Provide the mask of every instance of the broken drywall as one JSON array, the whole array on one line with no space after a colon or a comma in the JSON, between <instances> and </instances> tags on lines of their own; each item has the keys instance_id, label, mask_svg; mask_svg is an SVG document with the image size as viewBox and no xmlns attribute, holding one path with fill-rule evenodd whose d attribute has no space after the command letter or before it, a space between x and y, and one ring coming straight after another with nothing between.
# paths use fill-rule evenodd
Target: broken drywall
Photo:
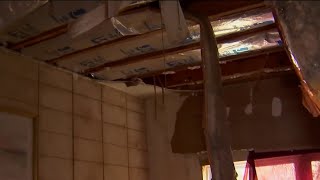
<instances>
[{"instance_id":1,"label":"broken drywall","mask_svg":"<svg viewBox=\"0 0 320 180\"><path fill-rule=\"evenodd\" d=\"M202 151L206 148L205 144L204 130L202 126L203 113L202 108L203 110L202 102L203 102L202 98L197 97L199 96L193 95L195 96L189 96L186 98L176 114L176 121L174 129L174 134L171 141L172 152L177 153L197 153ZM193 105L198 104L198 107Z\"/></svg>"},{"instance_id":2,"label":"broken drywall","mask_svg":"<svg viewBox=\"0 0 320 180\"><path fill-rule=\"evenodd\" d=\"M171 144L171 140L174 134L175 128L176 118L176 113L179 109L186 98L176 94L174 95L166 95L164 99L164 104L161 96L157 96L156 101L154 97L150 97L146 102L146 110L147 128L148 140L149 160L149 164L152 164L149 168L149 178L153 180L175 180L179 179L188 180L201 180L201 168L200 163L196 154L176 154L172 152Z\"/></svg>"},{"instance_id":3,"label":"broken drywall","mask_svg":"<svg viewBox=\"0 0 320 180\"><path fill-rule=\"evenodd\" d=\"M298 87L298 81L296 77L289 75L265 80L246 82L223 86L225 103L228 109L228 120L231 126L232 140L232 146L233 150L250 149L254 149L257 151L270 151L296 149L311 148L320 148L318 129L320 128L320 123L307 112L303 107L300 100L301 93ZM171 118L175 123L175 130L172 137L173 138L167 141L172 143L172 149L179 153L190 153L200 149L205 150L201 143L192 143L192 140L197 139L201 140L202 132L195 130L189 131L188 128L189 119L195 118L194 122L199 122L201 127L202 108L202 96L193 96L192 98L199 98L188 104L189 98L179 98L174 101L181 101L173 103L179 107L166 112L171 114L161 118ZM179 123L179 114L183 113L186 123ZM164 98L169 103L170 98ZM197 137L190 138L190 134ZM156 121L163 121L163 119L159 119ZM159 110L159 114L164 112ZM183 146L183 150L178 148ZM159 102L161 105L161 98ZM199 126L195 125L195 128ZM161 106L156 109L161 107L167 109Z\"/></svg>"}]
</instances>

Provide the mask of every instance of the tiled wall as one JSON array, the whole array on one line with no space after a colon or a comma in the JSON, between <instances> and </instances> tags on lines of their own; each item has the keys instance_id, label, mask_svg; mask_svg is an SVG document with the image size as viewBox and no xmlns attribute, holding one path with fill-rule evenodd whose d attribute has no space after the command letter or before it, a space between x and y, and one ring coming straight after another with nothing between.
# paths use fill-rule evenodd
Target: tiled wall
<instances>
[{"instance_id":1,"label":"tiled wall","mask_svg":"<svg viewBox=\"0 0 320 180\"><path fill-rule=\"evenodd\" d=\"M144 104L142 100L124 93L73 74L31 61L27 58L11 54L0 52L0 81L1 85L0 92L0 110L35 117L38 127L38 171L35 175L41 180L148 180L148 169Z\"/></svg>"}]
</instances>

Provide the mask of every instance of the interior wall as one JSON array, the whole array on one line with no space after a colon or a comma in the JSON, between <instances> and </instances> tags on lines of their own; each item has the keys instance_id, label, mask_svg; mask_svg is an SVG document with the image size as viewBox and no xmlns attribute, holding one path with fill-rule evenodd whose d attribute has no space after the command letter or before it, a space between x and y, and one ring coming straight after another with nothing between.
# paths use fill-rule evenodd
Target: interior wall
<instances>
[{"instance_id":1,"label":"interior wall","mask_svg":"<svg viewBox=\"0 0 320 180\"><path fill-rule=\"evenodd\" d=\"M257 151L275 151L297 149L320 148L320 144L319 140L320 136L319 132L320 126L320 122L319 118L315 118L303 107L301 93L299 86L299 81L295 75L288 75L264 80L247 82L229 85L224 87L224 98L226 103L228 115L228 119L231 125L232 141L232 148L236 150L247 149L254 149Z\"/></svg>"},{"instance_id":2,"label":"interior wall","mask_svg":"<svg viewBox=\"0 0 320 180\"><path fill-rule=\"evenodd\" d=\"M187 180L201 180L201 167L197 155L193 154L182 154L172 153L171 140L174 134L177 112L186 98L187 97L171 94L165 96L164 103L162 97L158 96L156 101L154 97L152 97L146 100L146 109L147 129L148 139L149 161L150 167L149 171L149 175L150 179L155 180L176 180L180 179Z\"/></svg>"},{"instance_id":3,"label":"interior wall","mask_svg":"<svg viewBox=\"0 0 320 180\"><path fill-rule=\"evenodd\" d=\"M223 86L224 97L227 108L227 115L230 126L233 151L254 149L257 151L276 151L298 149L320 148L319 135L320 123L319 118L313 118L303 106L301 100L301 92L298 86L299 82L295 76L291 75L257 81L245 82ZM203 148L202 143L194 142L204 140L201 132L189 125L197 121L201 127L202 116L202 94L195 96L166 95L164 105L161 97L157 97L157 106L154 105L154 96L146 101L146 109L149 155L149 163L154 165L150 167L150 179L200 179L201 173L199 169L200 164L195 154L185 154L173 153L173 147L185 147L181 153L192 152L196 149ZM245 160L245 156L241 156L241 160ZM240 159L236 153L235 159ZM178 138L173 141L172 137Z\"/></svg>"},{"instance_id":4,"label":"interior wall","mask_svg":"<svg viewBox=\"0 0 320 180\"><path fill-rule=\"evenodd\" d=\"M148 155L146 137L144 102L140 99L82 77L43 64L26 57L11 53L0 51L0 81L1 85L0 92L0 111L6 112L34 118L37 128L36 132L37 148L35 149L37 156L35 167L38 171L35 175L37 179L46 180L101 180L105 179L124 180L148 180Z\"/></svg>"}]
</instances>

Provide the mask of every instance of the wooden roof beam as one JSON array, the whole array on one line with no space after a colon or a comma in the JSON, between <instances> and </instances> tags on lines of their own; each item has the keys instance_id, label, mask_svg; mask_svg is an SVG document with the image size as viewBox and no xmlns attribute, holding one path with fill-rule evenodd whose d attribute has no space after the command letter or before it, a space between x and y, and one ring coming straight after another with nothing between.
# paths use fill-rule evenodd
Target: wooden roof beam
<instances>
[{"instance_id":1,"label":"wooden roof beam","mask_svg":"<svg viewBox=\"0 0 320 180\"><path fill-rule=\"evenodd\" d=\"M225 64L220 64L221 67L222 77L226 77L236 75L259 71L264 71L262 70L267 69L288 68L292 66L287 55L285 51L274 52L268 55L260 55L255 57L251 57L237 61L233 61ZM183 85L187 83L197 82L203 80L202 73L202 69L193 69L195 70L186 69L178 71L174 74L163 75L155 74L151 74L143 79L148 83L153 84L153 76L158 76L164 83L166 87L169 87Z\"/></svg>"},{"instance_id":2,"label":"wooden roof beam","mask_svg":"<svg viewBox=\"0 0 320 180\"><path fill-rule=\"evenodd\" d=\"M68 24L66 24L47 31L41 33L35 36L29 38L20 42L12 44L9 45L8 48L14 50L19 50L26 47L39 43L46 40L54 38L67 32L68 30ZM228 15L234 14L259 8L267 6L260 0L255 1L257 2L244 3L240 3L242 4L237 6L233 5L229 8L223 9L223 13L220 8L219 12L208 14L213 16L209 17L212 18L222 17ZM131 13L142 9L146 9L146 7L141 7L143 8L136 9L133 11L128 11ZM194 7L194 2L190 2L192 3L188 3L189 7ZM209 6L216 9L217 9L216 6ZM125 12L121 14L128 14L128 12ZM197 4L199 3L201 2L197 2ZM233 8L236 7L238 8Z\"/></svg>"},{"instance_id":3,"label":"wooden roof beam","mask_svg":"<svg viewBox=\"0 0 320 180\"><path fill-rule=\"evenodd\" d=\"M259 50L252 51L248 52L245 52L241 54L220 58L220 64L222 65L227 63L231 63L233 61L238 60L242 62L249 58L262 57L266 56L269 54L271 54L284 51L284 48L281 46L277 47L275 47ZM173 68L163 69L158 71L154 71L149 73L139 75L135 75L127 78L128 79L136 77L143 78L151 77L155 76L160 75L166 72L173 71L175 72L185 70L189 68L190 67L196 66L200 66L202 62L198 62L200 63L190 65L190 64L182 66L175 67Z\"/></svg>"},{"instance_id":4,"label":"wooden roof beam","mask_svg":"<svg viewBox=\"0 0 320 180\"><path fill-rule=\"evenodd\" d=\"M184 52L200 48L200 42L196 42L196 43L191 44L163 50L155 51L150 53L133 56L129 57L119 60L111 62L103 63L105 64L92 68L88 69L83 72L84 74L88 74L100 71L107 67L113 68L112 67L122 66L139 62L143 61L147 59L154 60L160 57L167 56ZM216 38L217 42L220 43L228 42L228 41L237 39L238 38L245 37L249 36L253 34L264 32L271 30L276 29L276 25L275 24L271 24L266 26L265 26L247 30L220 37Z\"/></svg>"}]
</instances>

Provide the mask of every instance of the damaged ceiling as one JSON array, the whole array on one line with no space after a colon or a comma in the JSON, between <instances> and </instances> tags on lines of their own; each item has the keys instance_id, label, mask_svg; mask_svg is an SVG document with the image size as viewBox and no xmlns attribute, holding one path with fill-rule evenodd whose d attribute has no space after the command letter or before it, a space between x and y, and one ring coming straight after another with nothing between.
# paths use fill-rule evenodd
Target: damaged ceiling
<instances>
[{"instance_id":1,"label":"damaged ceiling","mask_svg":"<svg viewBox=\"0 0 320 180\"><path fill-rule=\"evenodd\" d=\"M131 4L111 3L103 1L70 1L66 2L60 1L21 1L25 3L6 2L2 8L13 7L13 11L6 16L4 20L12 20L11 24L2 24L1 39L8 48L56 66L96 79L109 81L114 80L127 82L137 78L142 79L144 83L153 84L163 87L175 89L197 89L202 88L202 80L200 40L200 30L199 25L192 21L186 19L187 35L182 41L173 41L167 27L164 29L165 19L158 2L150 1L135 1ZM292 72L292 67L286 52L274 18L272 10L260 1L249 2L245 1L230 4L213 1L194 1L186 0L181 2L181 6L191 12L196 13L201 12L209 15L218 44L218 48L223 81L227 83L246 79L267 77L285 73ZM220 8L208 8L214 6Z\"/></svg>"}]
</instances>

